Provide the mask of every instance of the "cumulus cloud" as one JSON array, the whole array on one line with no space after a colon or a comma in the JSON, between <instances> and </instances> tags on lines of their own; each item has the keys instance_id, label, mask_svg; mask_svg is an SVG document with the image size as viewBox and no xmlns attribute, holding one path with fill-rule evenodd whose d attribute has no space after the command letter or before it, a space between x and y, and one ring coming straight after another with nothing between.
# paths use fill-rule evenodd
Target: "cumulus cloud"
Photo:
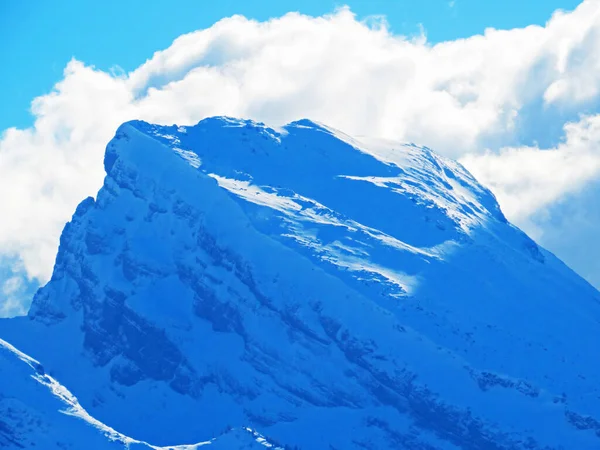
<instances>
[{"instance_id":1,"label":"cumulus cloud","mask_svg":"<svg viewBox=\"0 0 600 450\"><path fill-rule=\"evenodd\" d=\"M23 302L19 295L23 284L23 278L15 276L4 281L2 285L2 293L4 297L3 301L0 305L0 313L3 316L7 316L20 315L25 313Z\"/></svg>"},{"instance_id":2,"label":"cumulus cloud","mask_svg":"<svg viewBox=\"0 0 600 450\"><path fill-rule=\"evenodd\" d=\"M221 114L251 118L278 125L306 116L353 134L415 142L460 159L496 192L509 217L527 226L529 219L566 195L574 195L598 177L599 155L596 148L600 117L594 114L600 95L600 2L586 0L573 12L556 12L546 25L506 31L488 29L483 35L432 45L422 36L409 38L392 34L383 20L358 21L347 7L320 18L293 13L261 23L238 16L225 19L209 28L178 37L169 48L155 53L147 62L128 74L104 73L73 59L65 69L64 76L51 93L35 99L31 106L36 121L31 128L5 130L0 139L0 253L23 262L28 277L44 282L50 275L60 232L81 198L95 194L103 179L101 160L105 146L121 122L136 118L167 124L191 124L208 116Z\"/></svg>"},{"instance_id":3,"label":"cumulus cloud","mask_svg":"<svg viewBox=\"0 0 600 450\"><path fill-rule=\"evenodd\" d=\"M23 265L17 260L8 261L0 257L0 317L11 317L25 314L29 301L33 295L37 286L36 282L27 280Z\"/></svg>"},{"instance_id":4,"label":"cumulus cloud","mask_svg":"<svg viewBox=\"0 0 600 450\"><path fill-rule=\"evenodd\" d=\"M496 195L505 213L515 221L524 221L533 214L562 199L565 195L577 193L590 183L598 179L600 172L600 115L582 117L577 123L567 123L564 127L565 139L555 147L547 149L529 146L504 148L495 153L489 150L479 154L469 154L460 159L479 180L484 180Z\"/></svg>"}]
</instances>

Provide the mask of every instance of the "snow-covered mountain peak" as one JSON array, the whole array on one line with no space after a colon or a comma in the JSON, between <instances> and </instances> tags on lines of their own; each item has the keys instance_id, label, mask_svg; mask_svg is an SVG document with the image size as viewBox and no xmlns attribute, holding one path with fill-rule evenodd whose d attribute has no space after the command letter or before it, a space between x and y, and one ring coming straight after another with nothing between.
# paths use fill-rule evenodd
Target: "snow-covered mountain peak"
<instances>
[{"instance_id":1,"label":"snow-covered mountain peak","mask_svg":"<svg viewBox=\"0 0 600 450\"><path fill-rule=\"evenodd\" d=\"M137 121L130 123L133 127L164 142L196 167L204 154L209 158L209 165L215 168L235 170L238 176L257 177L256 183L264 181L276 182L285 177L287 184L306 191L316 182L332 184L334 178L345 178L359 183L343 183L344 187L361 185L367 183L388 188L392 192L413 196L419 201L446 211L458 221L471 222L479 214L488 213L501 221L505 221L493 196L487 189L482 188L464 168L455 162L439 156L427 148L418 147L413 144L400 144L369 139L357 140L343 133L306 119L290 123L278 131L256 122L222 117L216 117L202 121L194 127L160 127ZM274 173L271 169L272 165L284 169ZM211 140L201 138L210 133ZM219 150L215 152L214 146L219 146ZM256 135L262 139L255 140Z\"/></svg>"},{"instance_id":2,"label":"snow-covered mountain peak","mask_svg":"<svg viewBox=\"0 0 600 450\"><path fill-rule=\"evenodd\" d=\"M135 121L120 126L105 155L106 179L96 198L83 201L64 230L52 280L36 294L28 319L0 321L0 336L43 362L93 417L135 440L161 446L210 440L224 429L249 426L292 448L489 449L597 448L600 431L600 403L595 381L600 375L593 344L600 339L600 294L563 264L506 221L493 196L461 166L425 148L354 138L304 119L277 130L255 122L222 117L203 120L193 127L161 126Z\"/></svg>"}]
</instances>

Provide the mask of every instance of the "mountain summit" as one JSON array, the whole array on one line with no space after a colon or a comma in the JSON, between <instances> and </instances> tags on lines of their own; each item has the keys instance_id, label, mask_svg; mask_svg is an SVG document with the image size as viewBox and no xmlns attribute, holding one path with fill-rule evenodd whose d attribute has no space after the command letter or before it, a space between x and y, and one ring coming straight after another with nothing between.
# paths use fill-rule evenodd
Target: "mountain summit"
<instances>
[{"instance_id":1,"label":"mountain summit","mask_svg":"<svg viewBox=\"0 0 600 450\"><path fill-rule=\"evenodd\" d=\"M276 130L255 122L219 117L204 120L192 127L160 126L138 121L123 124L107 147L104 163L107 175L97 197L83 200L63 232L52 280L36 294L28 317L0 321L0 337L42 363L46 372L65 386L94 420L136 441L161 446L207 441L233 427L222 439L235 438L249 426L283 447L305 449L597 449L600 445L600 365L597 361L597 344L600 340L600 294L552 255L506 221L495 199L462 166L417 146L357 140L305 119ZM0 407L11 390L0 385Z\"/></svg>"}]
</instances>

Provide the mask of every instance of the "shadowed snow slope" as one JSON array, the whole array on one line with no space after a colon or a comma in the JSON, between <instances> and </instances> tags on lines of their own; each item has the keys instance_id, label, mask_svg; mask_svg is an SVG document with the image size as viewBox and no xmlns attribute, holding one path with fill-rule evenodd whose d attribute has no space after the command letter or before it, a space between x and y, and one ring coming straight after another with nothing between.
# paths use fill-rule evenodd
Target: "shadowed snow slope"
<instances>
[{"instance_id":1,"label":"shadowed snow slope","mask_svg":"<svg viewBox=\"0 0 600 450\"><path fill-rule=\"evenodd\" d=\"M456 163L439 157L424 147L359 141L304 119L276 131L256 122L212 117L193 127L162 127L134 121L121 126L105 151L106 180L96 198L83 201L65 228L51 281L36 294L28 317L0 321L0 336L45 363L46 370L66 385L92 417L134 439L164 446L208 440L231 425L237 429L225 436L234 439L250 425L291 449L598 449L600 445L600 365L597 361L597 344L600 340L600 294L553 256L505 220L493 196Z\"/></svg>"},{"instance_id":2,"label":"shadowed snow slope","mask_svg":"<svg viewBox=\"0 0 600 450\"><path fill-rule=\"evenodd\" d=\"M0 338L0 377L2 381L0 388L0 447L17 449L39 447L45 450L73 448L98 450L131 448L161 450L196 450L202 446L210 450L227 449L261 449L268 447L274 450L280 449L266 440L263 436L249 428L243 428L227 430L220 437L207 441L191 445L160 447L132 439L116 431L92 417L79 403L72 393L51 376L45 373L44 367L37 361L21 352Z\"/></svg>"}]
</instances>

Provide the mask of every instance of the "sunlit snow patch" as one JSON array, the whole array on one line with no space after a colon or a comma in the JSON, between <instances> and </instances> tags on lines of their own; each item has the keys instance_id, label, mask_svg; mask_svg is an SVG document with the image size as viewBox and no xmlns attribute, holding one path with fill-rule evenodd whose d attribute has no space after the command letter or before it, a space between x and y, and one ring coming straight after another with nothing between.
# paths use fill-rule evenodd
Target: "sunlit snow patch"
<instances>
[{"instance_id":1,"label":"sunlit snow patch","mask_svg":"<svg viewBox=\"0 0 600 450\"><path fill-rule=\"evenodd\" d=\"M218 182L219 186L254 204L266 206L281 212L299 221L303 221L317 224L343 227L350 231L361 231L368 236L394 248L429 257L435 258L439 256L436 252L412 246L380 231L364 225L352 220L348 220L338 216L335 212L323 205L311 199L295 194L291 197L280 196L275 192L268 192L264 189L247 181L232 179L213 174L208 174Z\"/></svg>"},{"instance_id":2,"label":"sunlit snow patch","mask_svg":"<svg viewBox=\"0 0 600 450\"><path fill-rule=\"evenodd\" d=\"M184 150L179 148L173 148L174 151L181 157L189 163L192 167L197 168L201 166L201 160L196 153L193 152L188 150Z\"/></svg>"},{"instance_id":3,"label":"sunlit snow patch","mask_svg":"<svg viewBox=\"0 0 600 450\"><path fill-rule=\"evenodd\" d=\"M275 193L270 193L265 191L259 187L251 184L247 181L233 179L224 177L214 174L208 174L217 181L220 186L246 200L256 204L270 207L281 212L298 211L302 210L302 206L290 199L286 197L279 196Z\"/></svg>"}]
</instances>

